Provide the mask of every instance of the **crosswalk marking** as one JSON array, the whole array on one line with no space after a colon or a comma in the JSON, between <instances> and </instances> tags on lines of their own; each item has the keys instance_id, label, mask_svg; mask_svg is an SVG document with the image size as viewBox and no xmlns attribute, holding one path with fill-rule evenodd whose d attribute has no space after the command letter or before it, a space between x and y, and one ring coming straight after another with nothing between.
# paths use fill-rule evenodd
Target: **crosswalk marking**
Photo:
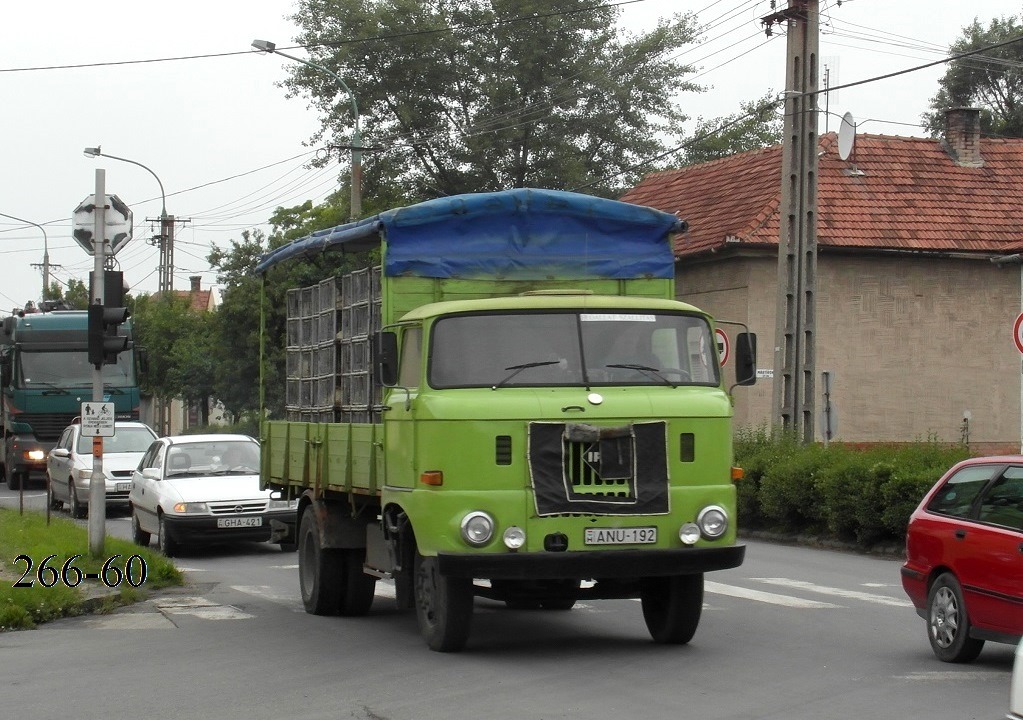
<instances>
[{"instance_id":1,"label":"crosswalk marking","mask_svg":"<svg viewBox=\"0 0 1023 720\"><path fill-rule=\"evenodd\" d=\"M751 580L768 584L804 590L821 594L864 601L894 607L907 608L912 607L912 603L907 600L898 599L889 596L818 585L813 583L785 578L751 578Z\"/></svg>"},{"instance_id":2,"label":"crosswalk marking","mask_svg":"<svg viewBox=\"0 0 1023 720\"><path fill-rule=\"evenodd\" d=\"M704 585L705 591L711 593L783 606L787 607L813 609L838 608L842 606L825 602L806 599L723 584L705 580Z\"/></svg>"}]
</instances>

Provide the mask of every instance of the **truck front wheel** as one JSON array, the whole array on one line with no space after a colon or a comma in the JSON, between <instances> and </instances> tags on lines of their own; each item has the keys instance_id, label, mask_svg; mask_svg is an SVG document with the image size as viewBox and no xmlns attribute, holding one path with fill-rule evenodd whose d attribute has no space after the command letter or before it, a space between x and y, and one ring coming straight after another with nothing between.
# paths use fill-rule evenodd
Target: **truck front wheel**
<instances>
[{"instance_id":1,"label":"truck front wheel","mask_svg":"<svg viewBox=\"0 0 1023 720\"><path fill-rule=\"evenodd\" d=\"M457 578L440 575L436 558L422 556L417 552L415 558L414 583L415 603L419 628L430 649L440 652L457 652L464 648L469 636L473 609L473 590L471 578Z\"/></svg>"},{"instance_id":2,"label":"truck front wheel","mask_svg":"<svg viewBox=\"0 0 1023 720\"><path fill-rule=\"evenodd\" d=\"M704 579L702 574L656 577L644 578L641 583L641 600L643 615L648 629L654 641L663 644L684 644L689 642L696 632L700 619L703 601Z\"/></svg>"}]
</instances>

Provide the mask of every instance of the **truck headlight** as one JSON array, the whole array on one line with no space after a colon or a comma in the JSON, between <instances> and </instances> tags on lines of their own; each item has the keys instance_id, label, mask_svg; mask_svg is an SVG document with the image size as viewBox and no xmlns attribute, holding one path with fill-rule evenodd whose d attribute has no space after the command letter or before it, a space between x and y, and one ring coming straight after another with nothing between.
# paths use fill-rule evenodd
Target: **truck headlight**
<instances>
[{"instance_id":1,"label":"truck headlight","mask_svg":"<svg viewBox=\"0 0 1023 720\"><path fill-rule=\"evenodd\" d=\"M700 528L696 523L690 522L686 522L679 528L679 537L682 543L686 545L694 545L700 539Z\"/></svg>"},{"instance_id":2,"label":"truck headlight","mask_svg":"<svg viewBox=\"0 0 1023 720\"><path fill-rule=\"evenodd\" d=\"M297 508L297 499L293 500L277 499L270 499L268 509L272 510L289 509L293 509Z\"/></svg>"},{"instance_id":3,"label":"truck headlight","mask_svg":"<svg viewBox=\"0 0 1023 720\"><path fill-rule=\"evenodd\" d=\"M701 533L709 539L716 539L724 535L728 528L728 517L726 511L720 506L712 505L704 508L699 514L697 520Z\"/></svg>"},{"instance_id":4,"label":"truck headlight","mask_svg":"<svg viewBox=\"0 0 1023 720\"><path fill-rule=\"evenodd\" d=\"M503 532L503 542L508 549L515 550L521 548L525 542L525 533L522 528L515 526L510 526Z\"/></svg>"},{"instance_id":5,"label":"truck headlight","mask_svg":"<svg viewBox=\"0 0 1023 720\"><path fill-rule=\"evenodd\" d=\"M473 511L464 516L461 522L461 536L466 543L474 547L480 547L487 544L493 538L494 528L494 521L487 513L480 511Z\"/></svg>"},{"instance_id":6,"label":"truck headlight","mask_svg":"<svg viewBox=\"0 0 1023 720\"><path fill-rule=\"evenodd\" d=\"M34 449L26 452L27 459L33 461L42 461L46 459L46 454L43 450L39 449Z\"/></svg>"}]
</instances>

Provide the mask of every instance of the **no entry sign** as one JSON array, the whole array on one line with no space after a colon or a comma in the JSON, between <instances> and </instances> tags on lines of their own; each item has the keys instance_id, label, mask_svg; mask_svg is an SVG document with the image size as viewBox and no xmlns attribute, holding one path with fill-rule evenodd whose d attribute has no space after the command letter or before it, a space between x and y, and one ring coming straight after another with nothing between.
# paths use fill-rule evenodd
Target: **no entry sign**
<instances>
[{"instance_id":1,"label":"no entry sign","mask_svg":"<svg viewBox=\"0 0 1023 720\"><path fill-rule=\"evenodd\" d=\"M1023 327L1023 311L1017 317L1013 325L1013 338L1016 346L1020 353L1023 353Z\"/></svg>"}]
</instances>

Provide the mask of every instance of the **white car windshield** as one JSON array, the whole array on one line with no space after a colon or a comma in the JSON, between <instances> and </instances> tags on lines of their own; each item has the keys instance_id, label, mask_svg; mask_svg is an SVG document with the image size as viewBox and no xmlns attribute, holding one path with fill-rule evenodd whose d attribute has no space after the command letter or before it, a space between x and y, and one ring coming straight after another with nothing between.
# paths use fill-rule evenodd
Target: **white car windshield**
<instances>
[{"instance_id":1,"label":"white car windshield","mask_svg":"<svg viewBox=\"0 0 1023 720\"><path fill-rule=\"evenodd\" d=\"M155 433L147 428L135 426L129 427L115 426L114 435L103 438L103 454L124 453L133 452L142 453L146 451L156 437ZM77 444L77 453L87 455L92 453L92 436L80 435Z\"/></svg>"},{"instance_id":2,"label":"white car windshield","mask_svg":"<svg viewBox=\"0 0 1023 720\"><path fill-rule=\"evenodd\" d=\"M254 442L234 440L217 440L215 441L194 442L172 445L168 451L166 465L166 477L232 475L246 475L258 473L259 467L259 445Z\"/></svg>"}]
</instances>

